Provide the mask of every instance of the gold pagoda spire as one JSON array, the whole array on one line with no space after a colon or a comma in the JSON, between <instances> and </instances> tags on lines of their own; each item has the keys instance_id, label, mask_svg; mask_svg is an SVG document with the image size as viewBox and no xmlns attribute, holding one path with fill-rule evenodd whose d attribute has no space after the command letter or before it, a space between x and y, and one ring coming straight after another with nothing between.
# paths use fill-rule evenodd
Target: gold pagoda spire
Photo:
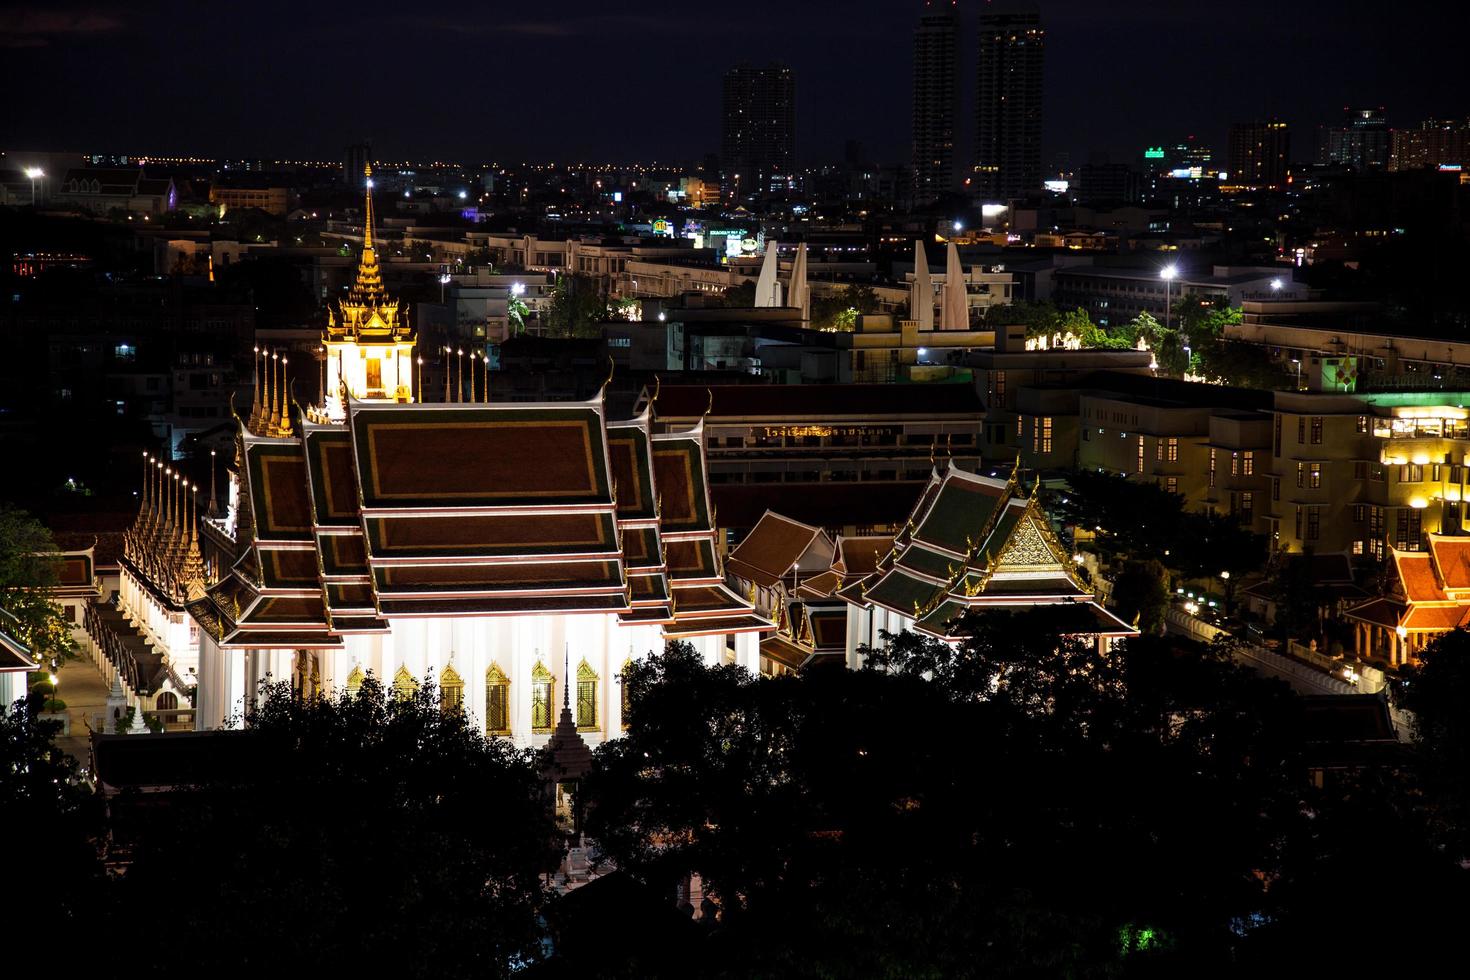
<instances>
[{"instance_id":1,"label":"gold pagoda spire","mask_svg":"<svg viewBox=\"0 0 1470 980\"><path fill-rule=\"evenodd\" d=\"M369 162L364 168L365 182L365 205L364 240L356 282L352 290L353 298L359 302L384 296L383 280L376 257L373 235L374 216L373 211L373 194L372 168Z\"/></svg>"}]
</instances>

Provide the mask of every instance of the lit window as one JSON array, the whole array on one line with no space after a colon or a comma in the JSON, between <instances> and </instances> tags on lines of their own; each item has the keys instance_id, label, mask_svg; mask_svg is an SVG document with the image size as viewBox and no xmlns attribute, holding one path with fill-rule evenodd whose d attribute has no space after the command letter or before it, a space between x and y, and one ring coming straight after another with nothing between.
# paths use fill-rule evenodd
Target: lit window
<instances>
[{"instance_id":1,"label":"lit window","mask_svg":"<svg viewBox=\"0 0 1470 980\"><path fill-rule=\"evenodd\" d=\"M462 679L452 666L446 666L440 678L441 704L441 710L446 714L462 710L464 701L464 683Z\"/></svg>"},{"instance_id":2,"label":"lit window","mask_svg":"<svg viewBox=\"0 0 1470 980\"><path fill-rule=\"evenodd\" d=\"M417 682L405 666L400 666L394 675L393 687L395 696L402 698L410 698L417 689Z\"/></svg>"},{"instance_id":3,"label":"lit window","mask_svg":"<svg viewBox=\"0 0 1470 980\"><path fill-rule=\"evenodd\" d=\"M598 676L584 659L577 668L576 709L577 725L580 730L595 730L598 724L597 695Z\"/></svg>"},{"instance_id":4,"label":"lit window","mask_svg":"<svg viewBox=\"0 0 1470 980\"><path fill-rule=\"evenodd\" d=\"M497 664L492 663L486 673L486 734L497 735L510 735L509 712L509 680Z\"/></svg>"},{"instance_id":5,"label":"lit window","mask_svg":"<svg viewBox=\"0 0 1470 980\"><path fill-rule=\"evenodd\" d=\"M532 672L532 731L549 732L553 724L552 708L554 701L554 678L544 665L538 661Z\"/></svg>"}]
</instances>

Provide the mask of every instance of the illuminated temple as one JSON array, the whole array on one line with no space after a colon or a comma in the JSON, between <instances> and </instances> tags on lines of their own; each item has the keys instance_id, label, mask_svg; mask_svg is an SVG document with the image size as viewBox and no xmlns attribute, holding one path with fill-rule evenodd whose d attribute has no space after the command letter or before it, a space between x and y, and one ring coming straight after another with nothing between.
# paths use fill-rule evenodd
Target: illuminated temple
<instances>
[{"instance_id":1,"label":"illuminated temple","mask_svg":"<svg viewBox=\"0 0 1470 980\"><path fill-rule=\"evenodd\" d=\"M623 730L623 669L673 639L686 640L711 664L733 663L766 676L828 664L861 667L861 649L909 628L951 641L965 611L1045 606L1069 632L1103 643L1136 632L1100 607L1057 541L1035 497L1016 482L974 475L949 461L936 466L897 536L840 536L768 511L725 560L710 496L703 420L655 432L656 388L632 419L608 419L602 395L580 402L490 404L486 390L445 385L445 401L425 404L415 378L417 336L386 292L374 253L369 180L367 222L356 282L329 317L323 336L322 398L300 407L289 396L285 358L259 351L252 409L240 422L224 511L195 517L194 488L161 461L147 459L142 509L126 543L119 603L98 609L97 643L136 706L208 729L236 725L261 681L287 681L304 694L352 691L371 676L401 692L430 680L483 731L539 747L551 740L564 698L579 734L593 746Z\"/></svg>"},{"instance_id":2,"label":"illuminated temple","mask_svg":"<svg viewBox=\"0 0 1470 980\"><path fill-rule=\"evenodd\" d=\"M325 404L303 409L289 404L273 360L240 436L227 513L209 526L233 551L186 608L198 627L198 725L211 728L238 714L261 679L289 679L303 692L353 690L369 673L403 691L430 678L484 730L533 745L550 737L563 696L568 695L579 730L591 744L621 731L621 674L625 665L676 638L692 642L708 662L759 668L759 634L774 627L725 584L708 490L702 428L654 434L647 416L609 421L601 395L587 402L491 404L471 401L425 404L417 398L411 369L416 338L386 296L371 248L371 212L357 282L328 323Z\"/></svg>"},{"instance_id":3,"label":"illuminated temple","mask_svg":"<svg viewBox=\"0 0 1470 980\"><path fill-rule=\"evenodd\" d=\"M768 512L730 557L731 574L749 589L755 605L778 625L761 643L762 654L780 670L794 670L829 661L860 667L862 646L884 646L883 634L912 630L946 640L959 640L958 621L966 612L1043 607L1065 633L1094 639L1100 645L1138 632L1103 608L1076 575L1075 565L1056 538L1035 494L1025 494L1014 478L1002 480L971 474L950 462L935 469L899 534L892 538L839 538L833 544L815 529ZM824 554L831 557L827 568L812 560Z\"/></svg>"}]
</instances>

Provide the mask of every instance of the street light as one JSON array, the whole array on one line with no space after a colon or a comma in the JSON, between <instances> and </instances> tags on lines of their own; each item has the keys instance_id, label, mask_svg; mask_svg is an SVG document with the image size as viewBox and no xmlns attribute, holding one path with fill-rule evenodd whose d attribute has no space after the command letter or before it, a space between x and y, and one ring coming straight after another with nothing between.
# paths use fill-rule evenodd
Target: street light
<instances>
[{"instance_id":1,"label":"street light","mask_svg":"<svg viewBox=\"0 0 1470 980\"><path fill-rule=\"evenodd\" d=\"M43 169L36 167L25 168L24 174L30 180L30 194L31 198L30 203L33 208L36 202L35 197L35 181L45 176Z\"/></svg>"},{"instance_id":2,"label":"street light","mask_svg":"<svg viewBox=\"0 0 1470 980\"><path fill-rule=\"evenodd\" d=\"M1283 287L1283 281L1279 278L1271 279L1270 287L1273 292L1279 292Z\"/></svg>"},{"instance_id":3,"label":"street light","mask_svg":"<svg viewBox=\"0 0 1470 980\"><path fill-rule=\"evenodd\" d=\"M1177 265L1171 264L1161 269L1160 276L1165 283L1166 293L1166 319L1164 325L1167 330L1170 326L1171 307L1170 302L1170 283L1177 277Z\"/></svg>"}]
</instances>

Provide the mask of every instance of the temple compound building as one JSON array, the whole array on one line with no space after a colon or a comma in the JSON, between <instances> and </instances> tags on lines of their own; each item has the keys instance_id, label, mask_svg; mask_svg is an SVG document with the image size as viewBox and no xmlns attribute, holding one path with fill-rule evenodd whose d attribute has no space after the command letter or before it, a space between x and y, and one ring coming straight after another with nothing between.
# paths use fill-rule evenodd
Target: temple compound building
<instances>
[{"instance_id":1,"label":"temple compound building","mask_svg":"<svg viewBox=\"0 0 1470 980\"><path fill-rule=\"evenodd\" d=\"M581 735L593 745L622 731L622 669L672 639L688 640L711 662L759 668L759 636L775 626L726 585L709 496L702 425L654 434L647 413L627 420L608 420L601 395L584 402L488 404L472 380L456 379L448 401L424 404L413 375L415 334L385 294L368 230L356 283L325 329L324 398L303 409L284 390L284 370L268 351L249 420L242 423L226 511L206 524L205 574L189 579L188 614L198 629L198 728L233 724L262 679L288 680L302 693L352 691L370 674L404 692L430 679L484 731L538 746L550 739L565 695Z\"/></svg>"},{"instance_id":2,"label":"temple compound building","mask_svg":"<svg viewBox=\"0 0 1470 980\"><path fill-rule=\"evenodd\" d=\"M1354 653L1360 661L1381 661L1395 668L1417 659L1422 650L1442 634L1470 624L1470 535L1428 534L1426 551L1411 551L1390 547L1384 594L1346 610L1345 615L1354 628Z\"/></svg>"},{"instance_id":3,"label":"temple compound building","mask_svg":"<svg viewBox=\"0 0 1470 980\"><path fill-rule=\"evenodd\" d=\"M882 634L914 630L939 638L957 640L956 620L969 610L1014 610L1044 605L1069 634L1094 638L1101 647L1113 639L1136 635L1138 631L1102 608L1077 576L1074 562L1059 544L1034 494L1025 494L1014 478L1003 480L967 473L951 461L936 467L902 530L895 538L837 538L829 569L803 576L803 564L813 551L811 530L769 512L731 556L730 566L762 604L769 595L778 629L760 643L771 674L827 661L862 667L861 647L884 645Z\"/></svg>"}]
</instances>

